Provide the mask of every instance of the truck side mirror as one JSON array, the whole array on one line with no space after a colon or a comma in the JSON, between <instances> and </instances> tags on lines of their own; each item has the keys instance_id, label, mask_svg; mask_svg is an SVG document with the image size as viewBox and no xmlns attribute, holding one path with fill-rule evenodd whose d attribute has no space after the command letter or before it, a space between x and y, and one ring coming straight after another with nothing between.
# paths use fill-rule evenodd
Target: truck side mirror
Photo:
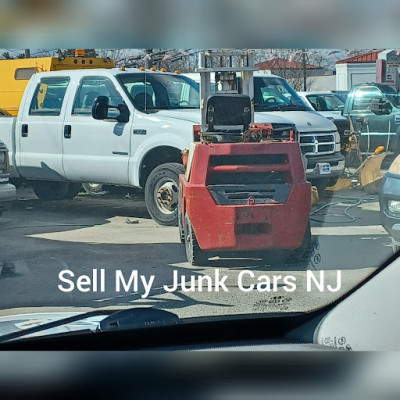
<instances>
[{"instance_id":1,"label":"truck side mirror","mask_svg":"<svg viewBox=\"0 0 400 400\"><path fill-rule=\"evenodd\" d=\"M371 108L371 112L372 112L377 115L387 115L391 113L391 106L389 102L386 99L382 98L374 98L372 101Z\"/></svg>"},{"instance_id":2,"label":"truck side mirror","mask_svg":"<svg viewBox=\"0 0 400 400\"><path fill-rule=\"evenodd\" d=\"M94 101L92 107L92 116L94 119L101 120L107 119L108 116L109 100L107 96L98 96Z\"/></svg>"},{"instance_id":3,"label":"truck side mirror","mask_svg":"<svg viewBox=\"0 0 400 400\"><path fill-rule=\"evenodd\" d=\"M115 107L119 110L120 114L116 117L117 121L121 123L125 123L129 121L129 116L130 114L129 109L127 105L123 103L122 103Z\"/></svg>"},{"instance_id":4,"label":"truck side mirror","mask_svg":"<svg viewBox=\"0 0 400 400\"><path fill-rule=\"evenodd\" d=\"M115 120L121 123L125 123L129 121L129 117L130 113L128 108L126 104L122 103L116 106L109 105L109 98L106 96L98 96L95 100L92 107L92 118L99 120ZM109 118L108 113L109 109L116 109L119 111L119 115L110 117Z\"/></svg>"}]
</instances>

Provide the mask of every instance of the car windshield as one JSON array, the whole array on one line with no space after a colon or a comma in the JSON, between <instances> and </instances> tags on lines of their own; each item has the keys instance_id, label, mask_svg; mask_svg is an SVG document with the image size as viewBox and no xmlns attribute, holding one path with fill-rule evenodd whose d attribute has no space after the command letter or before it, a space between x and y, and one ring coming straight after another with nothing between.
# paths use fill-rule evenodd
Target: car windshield
<instances>
[{"instance_id":1,"label":"car windshield","mask_svg":"<svg viewBox=\"0 0 400 400\"><path fill-rule=\"evenodd\" d=\"M67 328L35 334L68 332L85 328L95 330L101 317L91 314L89 322L76 321L76 313L107 310L106 315L114 311L132 308L159 309L176 315L180 320L279 316L321 309L348 293L394 254L400 244L397 227L400 216L400 189L385 194L383 188L400 187L400 173L396 166L389 175L392 180L384 186L397 147L366 163L367 146L397 146L396 136L371 134L379 128L368 114L369 126L361 111L351 119L355 127L364 123L359 142L336 130L329 120L311 110L284 79L273 75L254 77L254 125L235 143L223 143L229 132L225 122L214 125L224 127L205 144L199 138L200 105L198 83L180 74L125 69L127 71L101 69L94 74L86 70L45 72L42 79L35 74L24 99L25 112L19 114L17 123L10 117L1 119L0 141L8 147L0 146L0 336L67 317L71 319ZM112 116L124 113L125 120L112 119L107 113L97 120L92 110L108 101L106 95L89 98L86 113L72 113L73 105L79 101L79 86L88 87L94 82L99 86L105 82L124 101L117 106L111 101ZM208 123L218 119L217 107L235 111L235 120L251 113L252 105L245 96L235 96L235 109L229 102L228 96L214 96L215 104L208 108ZM29 111L32 103L43 107L44 97L63 87L56 115ZM275 126L282 130L286 140L276 141L270 137ZM52 83L44 94L40 87L50 75ZM198 53L186 68L194 74ZM388 97L398 95L387 88ZM161 320L177 322L172 316ZM203 131L202 140L207 139L208 131ZM258 51L260 60L267 53ZM87 73L90 81L82 81Z\"/></svg>"},{"instance_id":2,"label":"car windshield","mask_svg":"<svg viewBox=\"0 0 400 400\"><path fill-rule=\"evenodd\" d=\"M306 96L308 100L316 111L339 111L343 110L345 102L338 96L334 94L311 94Z\"/></svg>"},{"instance_id":3,"label":"car windshield","mask_svg":"<svg viewBox=\"0 0 400 400\"><path fill-rule=\"evenodd\" d=\"M272 111L307 110L311 110L309 107L301 98L290 86L285 80L277 77L256 77L254 79L254 107L255 111Z\"/></svg>"},{"instance_id":4,"label":"car windshield","mask_svg":"<svg viewBox=\"0 0 400 400\"><path fill-rule=\"evenodd\" d=\"M199 100L198 85L190 79L184 76L167 74L139 73L132 74L127 73L118 75L118 79L123 85L126 91L129 95L135 107L142 111L153 111L155 110L199 108Z\"/></svg>"}]
</instances>

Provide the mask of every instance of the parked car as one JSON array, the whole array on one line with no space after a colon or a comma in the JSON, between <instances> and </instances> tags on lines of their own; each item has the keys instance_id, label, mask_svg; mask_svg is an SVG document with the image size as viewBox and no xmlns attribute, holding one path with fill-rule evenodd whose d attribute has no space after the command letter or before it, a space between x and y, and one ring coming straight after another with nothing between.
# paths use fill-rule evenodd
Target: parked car
<instances>
[{"instance_id":1,"label":"parked car","mask_svg":"<svg viewBox=\"0 0 400 400\"><path fill-rule=\"evenodd\" d=\"M297 92L307 103L312 108L316 111L326 116L337 115L341 115L344 108L344 104L345 102L340 95L337 94L330 91L309 91L305 92Z\"/></svg>"},{"instance_id":2,"label":"parked car","mask_svg":"<svg viewBox=\"0 0 400 400\"><path fill-rule=\"evenodd\" d=\"M400 242L400 155L395 158L388 170L383 177L379 196L380 200L380 217L382 225L386 230L396 241Z\"/></svg>"},{"instance_id":3,"label":"parked car","mask_svg":"<svg viewBox=\"0 0 400 400\"><path fill-rule=\"evenodd\" d=\"M16 191L15 186L9 183L9 173L8 154L8 150L5 144L0 140L0 217L3 211L8 208L10 204L16 197Z\"/></svg>"},{"instance_id":4,"label":"parked car","mask_svg":"<svg viewBox=\"0 0 400 400\"><path fill-rule=\"evenodd\" d=\"M348 119L340 114L343 112L345 102L340 94L328 91L318 92L314 92L298 92L299 96L313 109L332 121L336 126L341 138L342 151L348 140L348 133L345 132L350 130L350 124Z\"/></svg>"}]
</instances>

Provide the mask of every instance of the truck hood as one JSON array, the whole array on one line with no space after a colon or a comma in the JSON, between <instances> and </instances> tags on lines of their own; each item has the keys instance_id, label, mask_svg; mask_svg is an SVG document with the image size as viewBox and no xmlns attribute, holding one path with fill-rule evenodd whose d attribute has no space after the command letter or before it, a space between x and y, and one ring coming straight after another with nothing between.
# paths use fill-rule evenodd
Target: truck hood
<instances>
[{"instance_id":1,"label":"truck hood","mask_svg":"<svg viewBox=\"0 0 400 400\"><path fill-rule=\"evenodd\" d=\"M277 117L281 117L292 121L300 132L330 131L336 131L336 126L329 120L325 117L318 113L314 111L272 111L270 112L256 112L255 115L258 114L266 116L272 115Z\"/></svg>"},{"instance_id":2,"label":"truck hood","mask_svg":"<svg viewBox=\"0 0 400 400\"><path fill-rule=\"evenodd\" d=\"M147 115L164 120L172 120L185 121L190 122L194 124L200 124L201 120L200 109L183 109L179 110L161 110L156 113ZM278 113L266 113L254 112L254 122L257 123L288 124L292 125L295 123L284 113L280 113L281 115L277 115Z\"/></svg>"},{"instance_id":3,"label":"truck hood","mask_svg":"<svg viewBox=\"0 0 400 400\"><path fill-rule=\"evenodd\" d=\"M330 111L318 111L318 113L327 118L343 121L341 120L347 120L347 118L341 115L340 112Z\"/></svg>"}]
</instances>

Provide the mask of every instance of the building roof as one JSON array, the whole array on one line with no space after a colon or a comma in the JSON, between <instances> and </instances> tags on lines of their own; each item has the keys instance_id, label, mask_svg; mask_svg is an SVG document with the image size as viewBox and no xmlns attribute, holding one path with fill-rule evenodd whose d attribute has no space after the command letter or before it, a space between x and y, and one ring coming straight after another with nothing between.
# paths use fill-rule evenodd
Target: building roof
<instances>
[{"instance_id":1,"label":"building roof","mask_svg":"<svg viewBox=\"0 0 400 400\"><path fill-rule=\"evenodd\" d=\"M276 58L272 60L267 60L263 62L254 65L260 70L264 70L285 69L303 69L303 64L302 62L294 61L289 61L288 59L280 58ZM311 69L322 69L322 67L317 66L309 64L306 64L306 69L310 70Z\"/></svg>"},{"instance_id":2,"label":"building roof","mask_svg":"<svg viewBox=\"0 0 400 400\"><path fill-rule=\"evenodd\" d=\"M384 50L376 50L374 51L354 56L341 60L337 61L336 64L355 63L375 63L378 58L378 54Z\"/></svg>"}]
</instances>

